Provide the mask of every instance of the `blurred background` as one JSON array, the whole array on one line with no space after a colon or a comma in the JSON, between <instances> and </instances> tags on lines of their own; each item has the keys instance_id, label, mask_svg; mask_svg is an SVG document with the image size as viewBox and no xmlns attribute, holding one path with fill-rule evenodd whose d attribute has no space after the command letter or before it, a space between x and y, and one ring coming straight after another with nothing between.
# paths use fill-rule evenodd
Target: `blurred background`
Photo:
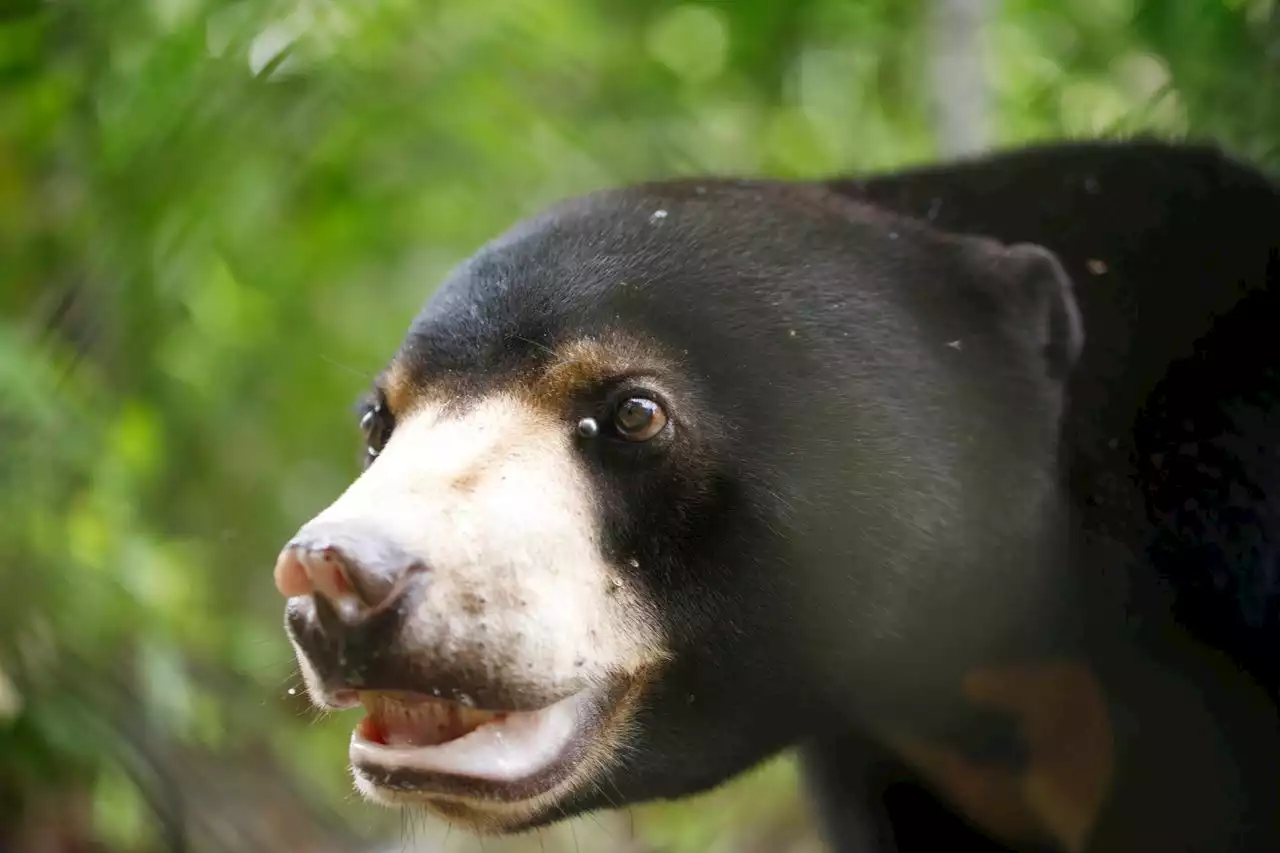
<instances>
[{"instance_id":1,"label":"blurred background","mask_svg":"<svg viewBox=\"0 0 1280 853\"><path fill-rule=\"evenodd\" d=\"M189 851L603 851L819 851L787 757L707 797L584 818L526 838L478 843L424 818L359 804L344 770L350 715L318 721L301 694L270 574L276 551L297 526L336 496L358 469L353 402L397 344L413 314L451 266L516 219L561 196L633 180L703 171L802 178L901 165L1039 139L1144 133L1213 139L1266 166L1280 166L1280 2L1271 0L720 0L0 0L0 850L33 853Z\"/></svg>"}]
</instances>

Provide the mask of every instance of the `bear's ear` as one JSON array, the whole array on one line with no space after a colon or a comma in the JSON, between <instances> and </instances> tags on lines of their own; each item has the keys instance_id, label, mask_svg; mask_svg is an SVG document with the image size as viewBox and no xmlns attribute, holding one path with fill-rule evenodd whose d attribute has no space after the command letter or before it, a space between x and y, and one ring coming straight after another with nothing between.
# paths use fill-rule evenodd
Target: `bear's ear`
<instances>
[{"instance_id":1,"label":"bear's ear","mask_svg":"<svg viewBox=\"0 0 1280 853\"><path fill-rule=\"evenodd\" d=\"M1013 292L1006 292L1018 309L1018 322L1023 333L1034 336L1032 343L1044 353L1048 373L1055 379L1065 379L1075 367L1084 347L1084 328L1072 280L1055 254L1045 247L1029 243L994 246L994 260L1001 273L1000 278Z\"/></svg>"}]
</instances>

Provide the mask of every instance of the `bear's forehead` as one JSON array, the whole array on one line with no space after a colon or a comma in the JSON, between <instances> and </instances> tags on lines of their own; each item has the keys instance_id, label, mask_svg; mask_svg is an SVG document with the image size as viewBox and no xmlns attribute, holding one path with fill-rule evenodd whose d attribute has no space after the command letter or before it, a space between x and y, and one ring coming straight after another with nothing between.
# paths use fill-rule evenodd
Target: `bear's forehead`
<instances>
[{"instance_id":1,"label":"bear's forehead","mask_svg":"<svg viewBox=\"0 0 1280 853\"><path fill-rule=\"evenodd\" d=\"M836 276L858 288L875 274L861 275L859 257L883 227L873 214L789 186L747 181L674 181L600 192L566 201L516 225L466 260L436 289L414 321L396 358L403 369L481 384L540 368L557 357L555 351L579 341L621 337L648 341L655 350L694 354L710 334L726 328L727 317L745 334L767 327L780 302L792 298L809 303L834 287ZM841 298L858 302L857 293L843 293Z\"/></svg>"},{"instance_id":2,"label":"bear's forehead","mask_svg":"<svg viewBox=\"0 0 1280 853\"><path fill-rule=\"evenodd\" d=\"M796 376L821 369L834 338L807 335L806 325L828 324L831 310L841 311L846 332L837 342L858 360L856 336L867 327L855 318L872 317L872 330L882 337L904 321L890 314L898 297L886 297L908 279L927 281L915 268L938 247L928 236L902 227L871 210L843 204L806 188L750 181L679 181L604 191L566 201L512 227L458 266L434 292L412 324L387 372L394 386L464 401L515 388L524 389L557 364L557 374L602 379L644 371L687 387L694 398L717 400L740 386L788 388ZM887 245L895 250L889 262L876 253ZM571 370L562 364L571 352L578 361Z\"/></svg>"},{"instance_id":3,"label":"bear's forehead","mask_svg":"<svg viewBox=\"0 0 1280 853\"><path fill-rule=\"evenodd\" d=\"M522 223L463 263L433 293L409 329L387 373L398 382L448 386L469 394L515 381L528 383L547 373L563 386L572 375L580 382L614 373L657 369L668 360L660 337L670 337L663 315L672 309L672 291L715 273L689 260L707 256L690 227L657 235L644 210L666 211L665 200L619 192L577 201L576 205ZM701 224L708 218L705 211L697 217Z\"/></svg>"}]
</instances>

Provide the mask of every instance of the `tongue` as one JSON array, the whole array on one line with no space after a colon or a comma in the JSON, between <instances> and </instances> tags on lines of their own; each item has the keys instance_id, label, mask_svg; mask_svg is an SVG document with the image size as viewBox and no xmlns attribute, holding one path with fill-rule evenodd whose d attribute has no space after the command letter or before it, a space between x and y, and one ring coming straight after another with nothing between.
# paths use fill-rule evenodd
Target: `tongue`
<instances>
[{"instance_id":1,"label":"tongue","mask_svg":"<svg viewBox=\"0 0 1280 853\"><path fill-rule=\"evenodd\" d=\"M501 715L468 708L452 703L428 699L404 701L390 697L366 695L362 697L368 711L365 726L365 734L370 740L392 746L426 747L439 745L465 736L485 723L500 719Z\"/></svg>"},{"instance_id":2,"label":"tongue","mask_svg":"<svg viewBox=\"0 0 1280 853\"><path fill-rule=\"evenodd\" d=\"M440 702L397 701L386 702L384 697L368 694L363 697L371 712L352 736L349 755L353 766L366 772L394 771L479 779L508 783L533 778L566 757L582 727L595 724L591 710L592 694L581 692L538 711L506 714L481 712ZM376 726L386 726L385 734Z\"/></svg>"}]
</instances>

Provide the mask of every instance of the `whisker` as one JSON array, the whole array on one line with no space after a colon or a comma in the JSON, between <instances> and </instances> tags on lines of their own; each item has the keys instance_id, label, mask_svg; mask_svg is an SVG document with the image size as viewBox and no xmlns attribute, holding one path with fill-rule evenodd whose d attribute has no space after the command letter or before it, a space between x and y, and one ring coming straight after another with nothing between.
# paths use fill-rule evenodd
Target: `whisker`
<instances>
[{"instance_id":1,"label":"whisker","mask_svg":"<svg viewBox=\"0 0 1280 853\"><path fill-rule=\"evenodd\" d=\"M355 368L335 360L321 353L317 355L320 359L333 366L341 369L368 382L373 380L374 374L359 370Z\"/></svg>"}]
</instances>

